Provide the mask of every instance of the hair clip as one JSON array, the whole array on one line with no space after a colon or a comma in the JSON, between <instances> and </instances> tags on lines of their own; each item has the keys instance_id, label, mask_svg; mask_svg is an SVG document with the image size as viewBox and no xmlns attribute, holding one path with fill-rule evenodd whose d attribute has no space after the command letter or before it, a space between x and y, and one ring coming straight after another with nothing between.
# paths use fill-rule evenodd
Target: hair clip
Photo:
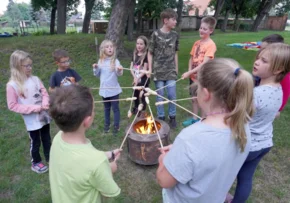
<instances>
[{"instance_id":1,"label":"hair clip","mask_svg":"<svg viewBox=\"0 0 290 203\"><path fill-rule=\"evenodd\" d=\"M239 67L235 69L234 74L236 77L238 75L240 68Z\"/></svg>"}]
</instances>

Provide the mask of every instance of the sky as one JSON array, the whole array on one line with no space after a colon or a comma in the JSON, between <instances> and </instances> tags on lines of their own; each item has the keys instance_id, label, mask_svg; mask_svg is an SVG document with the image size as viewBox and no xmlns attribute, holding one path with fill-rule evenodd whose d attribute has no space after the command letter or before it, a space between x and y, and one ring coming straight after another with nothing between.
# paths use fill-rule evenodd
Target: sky
<instances>
[{"instance_id":1,"label":"sky","mask_svg":"<svg viewBox=\"0 0 290 203\"><path fill-rule=\"evenodd\" d=\"M0 15L4 13L6 11L9 0L0 0ZM85 9L84 4L84 0L81 0L81 2L79 6L78 7L78 11L82 12L83 16L84 14ZM31 0L14 0L15 3L20 3L24 2L30 4Z\"/></svg>"}]
</instances>

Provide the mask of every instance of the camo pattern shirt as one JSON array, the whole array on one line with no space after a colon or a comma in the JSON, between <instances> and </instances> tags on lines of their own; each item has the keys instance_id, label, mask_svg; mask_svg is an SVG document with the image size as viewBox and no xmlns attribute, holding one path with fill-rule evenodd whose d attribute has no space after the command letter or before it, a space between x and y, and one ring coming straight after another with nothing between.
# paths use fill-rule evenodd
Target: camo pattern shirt
<instances>
[{"instance_id":1,"label":"camo pattern shirt","mask_svg":"<svg viewBox=\"0 0 290 203\"><path fill-rule=\"evenodd\" d=\"M179 37L178 33L174 31L170 31L169 33L163 33L160 29L152 33L149 45L149 50L152 55L152 69L154 81L161 80L176 80L177 78L176 66L175 61L175 55L179 48Z\"/></svg>"}]
</instances>

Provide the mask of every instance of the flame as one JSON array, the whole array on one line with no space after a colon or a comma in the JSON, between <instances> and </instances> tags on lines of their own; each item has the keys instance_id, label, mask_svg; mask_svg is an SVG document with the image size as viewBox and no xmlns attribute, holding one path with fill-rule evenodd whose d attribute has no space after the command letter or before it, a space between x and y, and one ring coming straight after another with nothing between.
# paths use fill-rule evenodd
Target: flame
<instances>
[{"instance_id":1,"label":"flame","mask_svg":"<svg viewBox=\"0 0 290 203\"><path fill-rule=\"evenodd\" d=\"M136 127L135 129L138 133L143 134L152 134L156 133L156 131L154 125L154 121L152 117L150 116L149 115L146 119L146 124L141 126Z\"/></svg>"}]
</instances>

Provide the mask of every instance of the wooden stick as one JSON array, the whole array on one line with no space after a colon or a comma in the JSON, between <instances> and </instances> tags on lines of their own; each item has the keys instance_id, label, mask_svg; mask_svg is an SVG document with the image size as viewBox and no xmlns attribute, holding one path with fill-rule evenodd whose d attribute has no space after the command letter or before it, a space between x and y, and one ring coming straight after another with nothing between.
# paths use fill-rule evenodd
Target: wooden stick
<instances>
[{"instance_id":1,"label":"wooden stick","mask_svg":"<svg viewBox=\"0 0 290 203\"><path fill-rule=\"evenodd\" d=\"M122 149L127 137L128 136L131 129L135 121L138 116L139 112L142 111L143 107L143 104L139 104L138 109L138 111L136 115L135 116L135 117L130 126L128 129L128 131L127 131L125 136L123 140L119 149Z\"/></svg>"},{"instance_id":2,"label":"wooden stick","mask_svg":"<svg viewBox=\"0 0 290 203\"><path fill-rule=\"evenodd\" d=\"M130 101L138 99L135 97L131 97L133 98L118 99L112 100L108 100L96 101L93 103L102 103L106 102L121 101Z\"/></svg>"},{"instance_id":3,"label":"wooden stick","mask_svg":"<svg viewBox=\"0 0 290 203\"><path fill-rule=\"evenodd\" d=\"M154 126L157 133L161 148L163 148L163 146L159 132L159 131L156 124L152 111L149 103L149 98L147 97L145 97L145 100L149 109L151 116L153 120Z\"/></svg>"},{"instance_id":4,"label":"wooden stick","mask_svg":"<svg viewBox=\"0 0 290 203\"><path fill-rule=\"evenodd\" d=\"M98 87L90 88L91 90L104 89L119 89L117 88L126 89L134 89L135 91L135 89L139 90L143 89L143 86L134 86L130 87Z\"/></svg>"},{"instance_id":5,"label":"wooden stick","mask_svg":"<svg viewBox=\"0 0 290 203\"><path fill-rule=\"evenodd\" d=\"M187 109L172 101L167 99L168 98L166 98L162 96L157 93L157 97L158 96L164 99L165 100L169 101L168 102L173 104L182 109L186 111L192 115L200 119L202 118L200 117ZM151 90L151 92L155 92L153 91Z\"/></svg>"},{"instance_id":6,"label":"wooden stick","mask_svg":"<svg viewBox=\"0 0 290 203\"><path fill-rule=\"evenodd\" d=\"M189 97L191 98L186 98L174 100L170 100L176 102L177 101L190 100L198 98L196 97ZM168 101L159 101L161 102L156 102L155 104L156 106L166 104L170 102Z\"/></svg>"},{"instance_id":7,"label":"wooden stick","mask_svg":"<svg viewBox=\"0 0 290 203\"><path fill-rule=\"evenodd\" d=\"M181 78L167 85L160 88L154 91L157 91L165 88L170 85L174 83L176 83L184 78Z\"/></svg>"}]
</instances>

